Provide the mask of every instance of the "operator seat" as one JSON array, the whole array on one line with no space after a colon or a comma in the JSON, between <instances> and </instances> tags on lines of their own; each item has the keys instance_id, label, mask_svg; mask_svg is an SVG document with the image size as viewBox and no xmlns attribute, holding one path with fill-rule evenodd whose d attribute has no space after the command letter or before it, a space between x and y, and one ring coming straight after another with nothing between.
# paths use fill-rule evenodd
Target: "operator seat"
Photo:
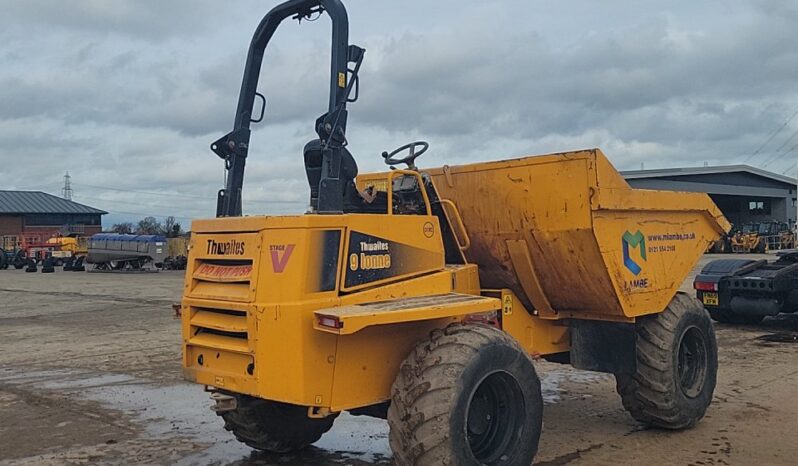
<instances>
[{"instance_id":1,"label":"operator seat","mask_svg":"<svg viewBox=\"0 0 798 466\"><path fill-rule=\"evenodd\" d=\"M303 152L306 171L311 193L311 199L318 199L319 193L319 185L321 177L322 163L322 143L320 139L313 139L305 145ZM353 156L346 148L342 148L341 153L341 160L340 177L347 185L349 181L353 182L358 173L357 165Z\"/></svg>"}]
</instances>

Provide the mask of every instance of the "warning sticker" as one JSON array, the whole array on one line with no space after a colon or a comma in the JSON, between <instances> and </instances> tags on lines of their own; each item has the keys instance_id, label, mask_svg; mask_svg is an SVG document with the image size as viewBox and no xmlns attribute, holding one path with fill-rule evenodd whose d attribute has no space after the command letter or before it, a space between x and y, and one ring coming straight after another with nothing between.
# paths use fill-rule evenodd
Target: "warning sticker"
<instances>
[{"instance_id":1,"label":"warning sticker","mask_svg":"<svg viewBox=\"0 0 798 466\"><path fill-rule=\"evenodd\" d=\"M503 298L503 315L511 315L512 313L513 304L512 300L512 296L508 294L506 294Z\"/></svg>"},{"instance_id":2,"label":"warning sticker","mask_svg":"<svg viewBox=\"0 0 798 466\"><path fill-rule=\"evenodd\" d=\"M206 263L197 268L193 275L195 279L223 282L228 282L243 281L249 279L252 269L252 265L239 265L229 266L210 264Z\"/></svg>"}]
</instances>

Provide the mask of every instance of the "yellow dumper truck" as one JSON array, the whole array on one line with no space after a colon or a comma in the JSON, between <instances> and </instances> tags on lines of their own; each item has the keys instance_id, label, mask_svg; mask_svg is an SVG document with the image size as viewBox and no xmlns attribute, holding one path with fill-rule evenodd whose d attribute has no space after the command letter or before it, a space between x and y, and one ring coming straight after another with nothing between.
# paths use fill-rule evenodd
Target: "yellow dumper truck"
<instances>
[{"instance_id":1,"label":"yellow dumper truck","mask_svg":"<svg viewBox=\"0 0 798 466\"><path fill-rule=\"evenodd\" d=\"M347 14L340 0L292 0L276 6L260 23L250 46L233 130L210 146L224 160L229 176L217 199L217 219L194 220L182 308L184 376L208 387L226 429L252 448L286 454L318 441L343 411L386 418L390 426L390 444L398 465L530 465L537 451L542 425L542 393L533 360L540 357L590 370L614 373L623 405L639 422L666 429L690 428L704 416L716 385L717 353L712 323L699 301L676 290L709 244L730 227L707 195L631 189L598 149L426 170L419 169L414 161L429 148L426 142L411 143L383 156L391 171L360 176L346 140L347 103L357 100L363 49L349 44ZM278 24L286 18L310 18L323 14L331 16L333 38L329 108L313 125L317 135L302 151L310 189L310 210L297 216L242 216L241 194L251 123L263 119L263 98L256 88L264 51Z\"/></svg>"}]
</instances>

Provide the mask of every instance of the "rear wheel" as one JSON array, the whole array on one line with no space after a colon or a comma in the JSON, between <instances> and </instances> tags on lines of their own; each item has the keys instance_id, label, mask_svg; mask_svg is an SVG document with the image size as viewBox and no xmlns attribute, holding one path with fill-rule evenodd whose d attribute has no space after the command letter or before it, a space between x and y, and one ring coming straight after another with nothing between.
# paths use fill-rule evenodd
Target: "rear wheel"
<instances>
[{"instance_id":1,"label":"rear wheel","mask_svg":"<svg viewBox=\"0 0 798 466\"><path fill-rule=\"evenodd\" d=\"M389 439L396 464L419 466L446 464L459 465L527 465L532 463L538 447L542 424L542 401L540 383L530 358L516 342L502 331L488 326L455 324L443 330L436 330L429 340L419 345L404 361L392 388L392 400L387 417L390 427Z\"/></svg>"},{"instance_id":2,"label":"rear wheel","mask_svg":"<svg viewBox=\"0 0 798 466\"><path fill-rule=\"evenodd\" d=\"M245 395L235 394L237 409L219 413L225 422L225 429L232 432L237 440L255 449L276 453L287 453L303 449L317 441L332 427L335 416L331 416L321 419L309 418L307 414L309 410L305 407L271 401Z\"/></svg>"},{"instance_id":3,"label":"rear wheel","mask_svg":"<svg viewBox=\"0 0 798 466\"><path fill-rule=\"evenodd\" d=\"M634 376L616 374L617 388L625 408L638 421L657 427L669 429L682 429L692 427L704 416L711 401L716 382L717 364L717 350L714 330L709 316L697 299L679 292L663 312L639 318L636 323L636 349L637 367Z\"/></svg>"}]
</instances>

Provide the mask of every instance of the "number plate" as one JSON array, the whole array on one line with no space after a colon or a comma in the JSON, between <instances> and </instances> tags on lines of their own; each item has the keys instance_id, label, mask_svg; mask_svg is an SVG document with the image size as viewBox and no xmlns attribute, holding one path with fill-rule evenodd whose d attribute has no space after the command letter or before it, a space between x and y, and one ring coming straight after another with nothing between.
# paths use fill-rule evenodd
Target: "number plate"
<instances>
[{"instance_id":1,"label":"number plate","mask_svg":"<svg viewBox=\"0 0 798 466\"><path fill-rule=\"evenodd\" d=\"M718 293L712 292L704 292L702 296L703 304L717 306L719 303Z\"/></svg>"}]
</instances>

